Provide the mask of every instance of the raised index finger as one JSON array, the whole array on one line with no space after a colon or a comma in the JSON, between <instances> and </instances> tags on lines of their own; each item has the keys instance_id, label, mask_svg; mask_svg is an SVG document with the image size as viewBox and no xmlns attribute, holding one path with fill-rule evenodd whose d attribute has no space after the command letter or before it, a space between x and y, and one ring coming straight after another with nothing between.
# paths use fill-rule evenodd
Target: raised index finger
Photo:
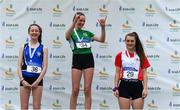
<instances>
[{"instance_id":1,"label":"raised index finger","mask_svg":"<svg viewBox=\"0 0 180 110\"><path fill-rule=\"evenodd\" d=\"M107 17L106 15L105 18L105 22L107 18Z\"/></svg>"}]
</instances>

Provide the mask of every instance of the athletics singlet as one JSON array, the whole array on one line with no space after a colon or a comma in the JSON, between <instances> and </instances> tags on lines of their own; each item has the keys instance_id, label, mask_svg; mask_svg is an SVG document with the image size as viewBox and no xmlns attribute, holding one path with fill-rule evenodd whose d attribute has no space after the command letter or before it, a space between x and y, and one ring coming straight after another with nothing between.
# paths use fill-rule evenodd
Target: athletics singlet
<instances>
[{"instance_id":1,"label":"athletics singlet","mask_svg":"<svg viewBox=\"0 0 180 110\"><path fill-rule=\"evenodd\" d=\"M28 45L30 44L25 44L23 54L24 65L23 63L22 67L22 73L23 77L38 77L42 70L43 58L43 46L44 45L40 44L35 48L32 48Z\"/></svg>"},{"instance_id":2,"label":"athletics singlet","mask_svg":"<svg viewBox=\"0 0 180 110\"><path fill-rule=\"evenodd\" d=\"M122 68L123 66L122 73L123 77L121 78L130 79L138 79L140 66L140 60L137 54L135 53L134 52L134 57L130 57L130 56L128 52L128 51L123 51L122 54ZM127 56L126 53L127 52Z\"/></svg>"}]
</instances>

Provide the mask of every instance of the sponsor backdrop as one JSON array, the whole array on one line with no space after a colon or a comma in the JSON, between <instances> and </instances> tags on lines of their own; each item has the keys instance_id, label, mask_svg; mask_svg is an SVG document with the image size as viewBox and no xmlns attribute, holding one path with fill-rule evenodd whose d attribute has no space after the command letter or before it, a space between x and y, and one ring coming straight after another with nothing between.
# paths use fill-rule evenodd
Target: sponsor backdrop
<instances>
[{"instance_id":1,"label":"sponsor backdrop","mask_svg":"<svg viewBox=\"0 0 180 110\"><path fill-rule=\"evenodd\" d=\"M30 23L37 23L43 28L43 44L47 46L49 50L49 65L47 73L44 79L44 88L42 100L42 109L68 109L71 90L71 65L72 53L69 45L65 38L65 32L71 24L74 13L78 11L85 13L87 20L84 28L100 36L100 26L98 23L98 19L107 16L106 36L106 42L102 43L92 42L92 49L95 60L95 70L92 89L93 94L92 105L92 109L118 109L118 103L112 92L115 70L114 61L116 54L120 51L125 49L124 41L124 35L129 32L135 31L139 33L140 38L143 43L147 56L152 66L148 70L148 88L149 94L145 101L144 109L180 109L180 29L180 0L0 0L0 80L0 109L20 109L19 92L19 81L17 73L17 63L20 46L27 42L29 39L27 29ZM83 78L82 80L81 88L78 99L77 108L84 109ZM30 108L32 108L32 95L30 98Z\"/></svg>"}]
</instances>

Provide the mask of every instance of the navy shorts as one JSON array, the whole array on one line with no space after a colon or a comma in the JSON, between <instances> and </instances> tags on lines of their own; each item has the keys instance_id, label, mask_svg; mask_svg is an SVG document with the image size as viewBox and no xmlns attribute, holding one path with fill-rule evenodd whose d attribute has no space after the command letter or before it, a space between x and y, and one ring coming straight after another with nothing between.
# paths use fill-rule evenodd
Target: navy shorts
<instances>
[{"instance_id":1,"label":"navy shorts","mask_svg":"<svg viewBox=\"0 0 180 110\"><path fill-rule=\"evenodd\" d=\"M73 68L75 68L81 70L89 68L94 68L94 61L93 54L91 53L89 54L73 54L72 67Z\"/></svg>"},{"instance_id":2,"label":"navy shorts","mask_svg":"<svg viewBox=\"0 0 180 110\"><path fill-rule=\"evenodd\" d=\"M38 77L34 78L35 77L29 78L31 77L24 77L25 82L26 81L31 85L32 84L36 81ZM43 79L39 82L38 86L43 86ZM24 86L23 85L20 81L20 86Z\"/></svg>"},{"instance_id":3,"label":"navy shorts","mask_svg":"<svg viewBox=\"0 0 180 110\"><path fill-rule=\"evenodd\" d=\"M143 97L142 96L143 86L142 81L138 80L130 80L122 79L119 85L119 97L122 97L134 100L135 99Z\"/></svg>"}]
</instances>

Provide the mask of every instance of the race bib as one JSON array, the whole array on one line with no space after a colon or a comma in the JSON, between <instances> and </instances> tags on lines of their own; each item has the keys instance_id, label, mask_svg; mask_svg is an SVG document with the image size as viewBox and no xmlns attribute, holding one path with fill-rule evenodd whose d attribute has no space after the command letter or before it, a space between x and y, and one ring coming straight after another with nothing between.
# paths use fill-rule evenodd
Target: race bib
<instances>
[{"instance_id":1,"label":"race bib","mask_svg":"<svg viewBox=\"0 0 180 110\"><path fill-rule=\"evenodd\" d=\"M27 72L40 73L41 73L41 67L35 66L27 66Z\"/></svg>"},{"instance_id":2,"label":"race bib","mask_svg":"<svg viewBox=\"0 0 180 110\"><path fill-rule=\"evenodd\" d=\"M77 44L76 42L77 48L90 48L91 46L92 45L88 42L78 42Z\"/></svg>"},{"instance_id":3,"label":"race bib","mask_svg":"<svg viewBox=\"0 0 180 110\"><path fill-rule=\"evenodd\" d=\"M138 71L133 68L128 68L127 70L127 67L124 71L124 73L123 78L128 79L138 79Z\"/></svg>"},{"instance_id":4,"label":"race bib","mask_svg":"<svg viewBox=\"0 0 180 110\"><path fill-rule=\"evenodd\" d=\"M122 78L129 79L137 79L138 77L138 76L137 72L131 71L124 71L124 77Z\"/></svg>"}]
</instances>

